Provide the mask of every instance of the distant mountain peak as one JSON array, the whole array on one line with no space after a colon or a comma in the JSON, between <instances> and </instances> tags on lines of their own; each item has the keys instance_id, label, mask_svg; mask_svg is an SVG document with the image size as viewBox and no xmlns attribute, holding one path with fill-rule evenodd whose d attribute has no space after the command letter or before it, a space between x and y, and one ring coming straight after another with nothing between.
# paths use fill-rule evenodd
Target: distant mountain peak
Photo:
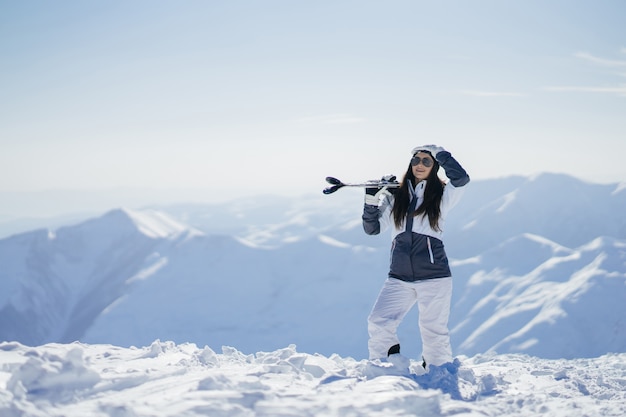
<instances>
[{"instance_id":1,"label":"distant mountain peak","mask_svg":"<svg viewBox=\"0 0 626 417\"><path fill-rule=\"evenodd\" d=\"M203 233L193 228L174 219L170 216L161 211L152 209L134 210L126 208L117 208L106 213L101 219L107 219L116 223L121 222L129 222L142 234L150 238L170 238L177 237L185 233L200 235Z\"/></svg>"},{"instance_id":2,"label":"distant mountain peak","mask_svg":"<svg viewBox=\"0 0 626 417\"><path fill-rule=\"evenodd\" d=\"M175 220L168 215L160 211L149 209L138 211L136 210L122 209L129 217L143 234L155 238L165 238L173 236L177 236L185 232L190 232L201 234L203 233L196 230L189 226Z\"/></svg>"}]
</instances>

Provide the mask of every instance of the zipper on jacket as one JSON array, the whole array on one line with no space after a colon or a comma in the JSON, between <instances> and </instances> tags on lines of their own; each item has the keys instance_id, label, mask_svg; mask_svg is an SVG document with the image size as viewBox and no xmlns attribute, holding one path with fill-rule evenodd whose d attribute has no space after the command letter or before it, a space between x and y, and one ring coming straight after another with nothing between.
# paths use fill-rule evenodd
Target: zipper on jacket
<instances>
[{"instance_id":1,"label":"zipper on jacket","mask_svg":"<svg viewBox=\"0 0 626 417\"><path fill-rule=\"evenodd\" d=\"M427 237L427 243L429 254L431 264L434 264L434 256L432 251L431 242L429 237Z\"/></svg>"}]
</instances>

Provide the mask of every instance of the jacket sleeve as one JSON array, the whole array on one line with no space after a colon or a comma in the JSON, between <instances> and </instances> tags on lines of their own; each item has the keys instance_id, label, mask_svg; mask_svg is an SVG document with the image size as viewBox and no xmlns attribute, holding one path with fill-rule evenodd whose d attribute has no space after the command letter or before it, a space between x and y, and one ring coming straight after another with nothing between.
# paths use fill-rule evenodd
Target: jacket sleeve
<instances>
[{"instance_id":1,"label":"jacket sleeve","mask_svg":"<svg viewBox=\"0 0 626 417\"><path fill-rule=\"evenodd\" d=\"M446 175L450 180L450 182L455 188L461 187L469 183L470 179L468 174L463 168L452 156L449 151L440 151L436 156L437 162L444 168Z\"/></svg>"},{"instance_id":2,"label":"jacket sleeve","mask_svg":"<svg viewBox=\"0 0 626 417\"><path fill-rule=\"evenodd\" d=\"M376 206L368 204L364 204L362 219L363 228L366 234L371 235L376 235L385 230L389 227L389 219L391 208L393 205L393 197L385 197L382 201L380 206Z\"/></svg>"},{"instance_id":3,"label":"jacket sleeve","mask_svg":"<svg viewBox=\"0 0 626 417\"><path fill-rule=\"evenodd\" d=\"M378 206L364 204L363 214L362 216L363 228L366 234L371 235L376 235L380 233L380 224L379 220L381 216L381 213Z\"/></svg>"}]
</instances>

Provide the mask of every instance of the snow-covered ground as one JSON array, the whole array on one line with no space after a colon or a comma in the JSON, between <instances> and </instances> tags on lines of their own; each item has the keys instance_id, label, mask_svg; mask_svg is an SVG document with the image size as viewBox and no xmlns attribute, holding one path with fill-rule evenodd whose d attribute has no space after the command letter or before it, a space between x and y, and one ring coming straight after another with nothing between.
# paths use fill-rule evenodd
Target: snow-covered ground
<instances>
[{"instance_id":1,"label":"snow-covered ground","mask_svg":"<svg viewBox=\"0 0 626 417\"><path fill-rule=\"evenodd\" d=\"M587 416L626 416L626 353L605 355L594 359L548 360L517 354L465 357L458 363L424 372L414 360L411 364L412 374L403 374L396 369L336 355L326 356L300 352L292 345L275 351L247 354L230 347L223 347L219 353L206 346L156 341L149 346L125 348L110 345L66 344L49 344L34 348L11 342L0 343L0 416L5 417L72 417L205 416L218 417L269 416L273 417L340 416L535 416L539 415L568 417Z\"/></svg>"}]
</instances>

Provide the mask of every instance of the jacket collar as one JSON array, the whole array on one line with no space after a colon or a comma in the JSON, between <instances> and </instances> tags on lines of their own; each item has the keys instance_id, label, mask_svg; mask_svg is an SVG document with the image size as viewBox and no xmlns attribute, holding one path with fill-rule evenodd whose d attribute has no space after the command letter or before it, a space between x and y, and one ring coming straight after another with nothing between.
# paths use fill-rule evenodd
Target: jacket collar
<instances>
[{"instance_id":1,"label":"jacket collar","mask_svg":"<svg viewBox=\"0 0 626 417\"><path fill-rule=\"evenodd\" d=\"M422 180L415 185L415 187L408 187L411 191L411 199L416 196L421 199L423 196L427 181L428 180Z\"/></svg>"}]
</instances>

